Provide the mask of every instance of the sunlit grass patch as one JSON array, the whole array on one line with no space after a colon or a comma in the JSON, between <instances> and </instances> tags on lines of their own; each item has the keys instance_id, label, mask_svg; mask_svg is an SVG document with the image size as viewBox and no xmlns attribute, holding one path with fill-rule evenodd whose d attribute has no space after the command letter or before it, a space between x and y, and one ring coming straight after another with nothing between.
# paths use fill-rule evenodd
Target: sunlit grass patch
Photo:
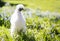
<instances>
[{"instance_id":1,"label":"sunlit grass patch","mask_svg":"<svg viewBox=\"0 0 60 41\"><path fill-rule=\"evenodd\" d=\"M3 41L12 41L12 37L10 35L10 30L8 29L3 26L1 27L0 28L0 40Z\"/></svg>"}]
</instances>

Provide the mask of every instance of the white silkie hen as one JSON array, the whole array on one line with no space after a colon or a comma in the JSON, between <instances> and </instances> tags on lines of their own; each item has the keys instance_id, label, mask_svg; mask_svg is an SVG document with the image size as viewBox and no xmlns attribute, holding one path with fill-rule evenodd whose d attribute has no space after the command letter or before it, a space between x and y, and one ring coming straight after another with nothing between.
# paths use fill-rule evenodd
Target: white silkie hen
<instances>
[{"instance_id":1,"label":"white silkie hen","mask_svg":"<svg viewBox=\"0 0 60 41\"><path fill-rule=\"evenodd\" d=\"M26 30L26 24L22 11L24 8L25 7L21 4L17 5L14 13L12 14L10 22L11 22L11 36L14 36L14 34L21 31L21 29L24 33Z\"/></svg>"}]
</instances>

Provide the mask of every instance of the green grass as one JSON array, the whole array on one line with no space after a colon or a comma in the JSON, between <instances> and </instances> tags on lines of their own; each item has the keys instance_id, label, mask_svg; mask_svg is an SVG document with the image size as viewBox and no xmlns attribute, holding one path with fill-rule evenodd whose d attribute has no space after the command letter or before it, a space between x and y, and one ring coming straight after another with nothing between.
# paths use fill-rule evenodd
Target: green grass
<instances>
[{"instance_id":1,"label":"green grass","mask_svg":"<svg viewBox=\"0 0 60 41\"><path fill-rule=\"evenodd\" d=\"M60 12L60 0L3 0L4 2L8 2L14 4L19 4L20 3L28 5L27 6L27 7L35 9L40 8L40 9L45 11L48 10L52 11L56 11Z\"/></svg>"},{"instance_id":2,"label":"green grass","mask_svg":"<svg viewBox=\"0 0 60 41\"><path fill-rule=\"evenodd\" d=\"M19 33L17 37L16 35L13 39L10 34L10 30L7 28L3 26L0 27L0 38L2 41L2 39L6 41L18 41L16 40L21 41L56 41L54 40L59 41L60 41L60 19L56 21L55 19L57 18L53 17L51 19L47 17L42 17L44 18L36 16L32 18L28 18L27 17L26 22L27 29L24 35L24 33Z\"/></svg>"}]
</instances>

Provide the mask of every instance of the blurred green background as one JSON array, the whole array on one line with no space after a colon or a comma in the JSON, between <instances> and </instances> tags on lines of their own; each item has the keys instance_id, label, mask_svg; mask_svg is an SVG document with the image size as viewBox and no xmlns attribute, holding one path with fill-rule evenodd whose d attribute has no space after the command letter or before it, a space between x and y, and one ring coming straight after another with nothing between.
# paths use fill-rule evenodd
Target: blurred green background
<instances>
[{"instance_id":1,"label":"blurred green background","mask_svg":"<svg viewBox=\"0 0 60 41\"><path fill-rule=\"evenodd\" d=\"M26 4L28 7L36 9L37 8L41 8L39 9L46 11L44 10L56 11L60 12L60 0L3 0L4 2L8 2L14 4L20 4L18 3Z\"/></svg>"}]
</instances>

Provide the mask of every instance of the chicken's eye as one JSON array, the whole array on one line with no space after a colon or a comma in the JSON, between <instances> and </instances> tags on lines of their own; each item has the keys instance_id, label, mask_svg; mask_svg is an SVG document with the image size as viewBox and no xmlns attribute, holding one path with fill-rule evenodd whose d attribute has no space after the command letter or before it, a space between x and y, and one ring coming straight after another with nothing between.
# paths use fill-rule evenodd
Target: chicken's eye
<instances>
[{"instance_id":1,"label":"chicken's eye","mask_svg":"<svg viewBox=\"0 0 60 41\"><path fill-rule=\"evenodd\" d=\"M22 11L23 9L24 8L19 8L19 11Z\"/></svg>"}]
</instances>

